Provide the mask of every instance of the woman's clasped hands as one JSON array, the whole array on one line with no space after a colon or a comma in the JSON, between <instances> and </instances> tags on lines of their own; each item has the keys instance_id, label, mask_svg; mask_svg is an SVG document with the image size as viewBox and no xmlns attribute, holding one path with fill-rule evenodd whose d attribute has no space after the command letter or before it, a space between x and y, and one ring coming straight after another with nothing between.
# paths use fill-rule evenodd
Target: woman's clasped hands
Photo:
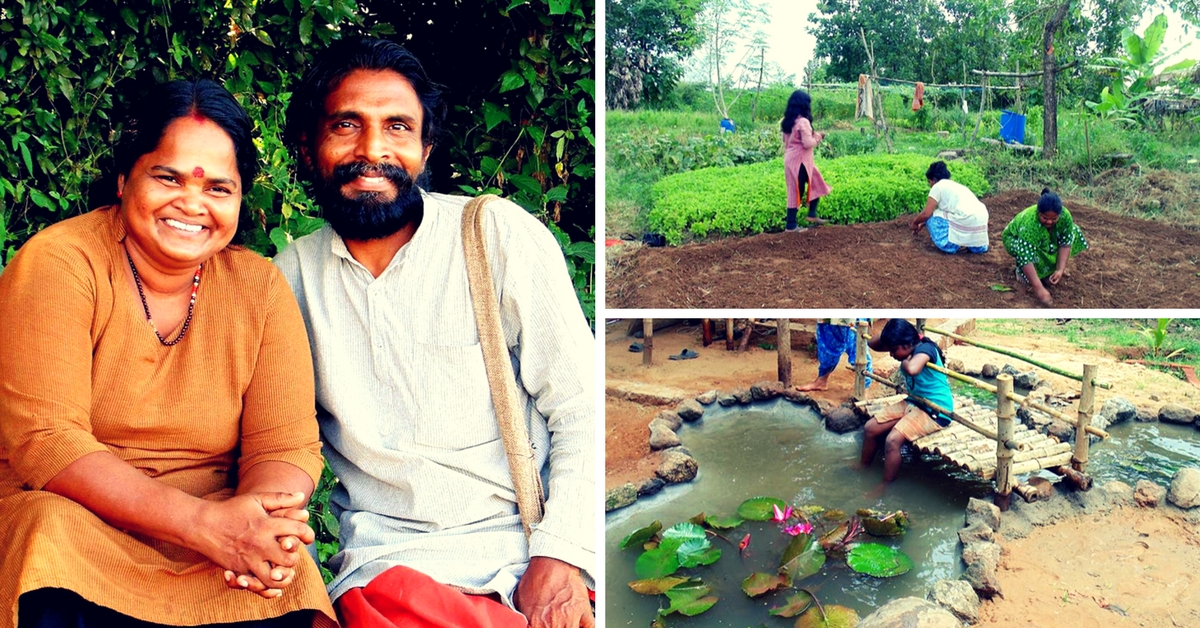
<instances>
[{"instance_id":1,"label":"woman's clasped hands","mask_svg":"<svg viewBox=\"0 0 1200 628\"><path fill-rule=\"evenodd\" d=\"M224 577L228 588L247 590L267 599L279 597L292 582L305 545L314 542L314 531L308 525L307 499L304 493L259 492L242 494L221 502L208 502L199 516L203 553L224 569Z\"/></svg>"}]
</instances>

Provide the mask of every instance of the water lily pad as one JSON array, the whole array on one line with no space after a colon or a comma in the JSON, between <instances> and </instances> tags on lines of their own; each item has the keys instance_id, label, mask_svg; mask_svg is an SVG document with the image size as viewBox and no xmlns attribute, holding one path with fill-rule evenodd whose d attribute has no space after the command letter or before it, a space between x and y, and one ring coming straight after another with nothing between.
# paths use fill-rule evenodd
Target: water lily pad
<instances>
[{"instance_id":1,"label":"water lily pad","mask_svg":"<svg viewBox=\"0 0 1200 628\"><path fill-rule=\"evenodd\" d=\"M662 537L664 541L673 539L677 539L681 541L694 540L707 540L707 534L701 526L691 522L681 522L669 528L662 533Z\"/></svg>"},{"instance_id":2,"label":"water lily pad","mask_svg":"<svg viewBox=\"0 0 1200 628\"><path fill-rule=\"evenodd\" d=\"M623 550L632 545L640 545L654 537L658 532L662 530L662 523L657 520L648 526L636 530L625 537L620 543L619 548Z\"/></svg>"},{"instance_id":3,"label":"water lily pad","mask_svg":"<svg viewBox=\"0 0 1200 628\"><path fill-rule=\"evenodd\" d=\"M658 547L645 552L635 561L635 572L640 579L652 579L666 577L676 572L680 567L677 551L682 542L677 540L665 541Z\"/></svg>"},{"instance_id":4,"label":"water lily pad","mask_svg":"<svg viewBox=\"0 0 1200 628\"><path fill-rule=\"evenodd\" d=\"M782 500L774 497L758 496L745 501L737 508L737 515L743 519L755 521L766 521L772 519L774 512L774 508L777 507L783 511L786 507L786 503Z\"/></svg>"},{"instance_id":5,"label":"water lily pad","mask_svg":"<svg viewBox=\"0 0 1200 628\"><path fill-rule=\"evenodd\" d=\"M854 571L877 577L891 577L900 575L909 571L915 566L912 559L899 550L884 545L873 543L863 543L853 547L847 556L847 563Z\"/></svg>"},{"instance_id":6,"label":"water lily pad","mask_svg":"<svg viewBox=\"0 0 1200 628\"><path fill-rule=\"evenodd\" d=\"M909 518L904 511L895 511L888 513L866 509L856 511L861 520L863 526L868 533L874 536L883 537L899 536L905 532L909 524Z\"/></svg>"},{"instance_id":7,"label":"water lily pad","mask_svg":"<svg viewBox=\"0 0 1200 628\"><path fill-rule=\"evenodd\" d=\"M709 516L704 520L708 526L715 529L732 529L742 524L745 520L736 516L727 516L723 517L717 516Z\"/></svg>"},{"instance_id":8,"label":"water lily pad","mask_svg":"<svg viewBox=\"0 0 1200 628\"><path fill-rule=\"evenodd\" d=\"M796 581L801 580L818 572L825 563L826 557L822 547L818 544L813 542L813 534L800 534L795 536L785 549L780 562L780 571L787 574Z\"/></svg>"},{"instance_id":9,"label":"water lily pad","mask_svg":"<svg viewBox=\"0 0 1200 628\"><path fill-rule=\"evenodd\" d=\"M742 590L750 597L757 597L775 589L781 588L785 588L791 585L791 579L787 574L783 573L770 574L759 572L755 572L746 578L741 585Z\"/></svg>"},{"instance_id":10,"label":"water lily pad","mask_svg":"<svg viewBox=\"0 0 1200 628\"><path fill-rule=\"evenodd\" d=\"M784 617L794 617L803 613L814 603L814 597L807 591L802 590L793 593L788 597L784 606L778 607L772 607L768 612L772 615Z\"/></svg>"},{"instance_id":11,"label":"water lily pad","mask_svg":"<svg viewBox=\"0 0 1200 628\"><path fill-rule=\"evenodd\" d=\"M859 623L859 617L854 610L843 606L833 605L825 605L822 607L814 606L798 618L795 624L795 628L853 628Z\"/></svg>"},{"instance_id":12,"label":"water lily pad","mask_svg":"<svg viewBox=\"0 0 1200 628\"><path fill-rule=\"evenodd\" d=\"M670 607L659 611L661 617L677 612L686 616L694 616L706 611L714 605L719 599L715 596L711 596L711 586L696 580L687 584L679 585L665 592L665 594L671 603Z\"/></svg>"},{"instance_id":13,"label":"water lily pad","mask_svg":"<svg viewBox=\"0 0 1200 628\"><path fill-rule=\"evenodd\" d=\"M690 517L688 521L696 525L702 526L705 522L706 518L706 513L702 512Z\"/></svg>"},{"instance_id":14,"label":"water lily pad","mask_svg":"<svg viewBox=\"0 0 1200 628\"><path fill-rule=\"evenodd\" d=\"M708 539L701 542L691 541L685 541L680 547L677 552L677 557L680 563L681 567L688 568L712 564L719 560L722 554L720 549L712 546Z\"/></svg>"},{"instance_id":15,"label":"water lily pad","mask_svg":"<svg viewBox=\"0 0 1200 628\"><path fill-rule=\"evenodd\" d=\"M689 580L685 577L666 577L662 578L646 579L629 582L628 585L633 591L643 595L658 595L682 583Z\"/></svg>"},{"instance_id":16,"label":"water lily pad","mask_svg":"<svg viewBox=\"0 0 1200 628\"><path fill-rule=\"evenodd\" d=\"M825 520L830 521L840 521L848 518L844 511L836 509L831 509L825 511L822 515Z\"/></svg>"}]
</instances>

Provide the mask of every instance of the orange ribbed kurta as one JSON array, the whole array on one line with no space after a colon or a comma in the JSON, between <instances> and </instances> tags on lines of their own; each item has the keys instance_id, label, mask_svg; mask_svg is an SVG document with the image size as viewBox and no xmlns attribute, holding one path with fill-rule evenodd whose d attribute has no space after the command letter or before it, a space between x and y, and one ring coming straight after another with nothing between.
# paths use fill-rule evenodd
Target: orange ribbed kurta
<instances>
[{"instance_id":1,"label":"orange ribbed kurta","mask_svg":"<svg viewBox=\"0 0 1200 628\"><path fill-rule=\"evenodd\" d=\"M51 226L30 240L0 276L0 536L6 544L0 564L0 597L10 612L0 614L0 627L16 625L18 595L43 587L66 588L97 604L153 623L190 625L264 619L303 609L316 609L315 624L332 624L334 615L316 564L305 556L294 583L273 601L226 587L221 569L202 555L182 547L117 530L74 501L40 489L69 464L88 453L108 450L151 477L196 496L223 500L232 495L241 473L262 461L284 461L300 467L316 481L322 469L316 421L311 357L300 312L286 283L271 263L251 251L226 248L206 262L187 338L173 347L162 346L147 322L135 288L129 284L122 244L125 233L117 209L101 209Z\"/></svg>"}]
</instances>

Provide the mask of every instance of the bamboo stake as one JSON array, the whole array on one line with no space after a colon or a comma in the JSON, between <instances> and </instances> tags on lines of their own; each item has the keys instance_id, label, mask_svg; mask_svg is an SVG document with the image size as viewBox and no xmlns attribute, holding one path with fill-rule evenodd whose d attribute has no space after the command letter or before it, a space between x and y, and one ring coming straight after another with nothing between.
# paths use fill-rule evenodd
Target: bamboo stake
<instances>
[{"instance_id":1,"label":"bamboo stake","mask_svg":"<svg viewBox=\"0 0 1200 628\"><path fill-rule=\"evenodd\" d=\"M993 503L1003 512L1009 509L1011 501L1013 451L998 444L1012 440L1015 411L1012 401L1008 396L1012 389L1012 376L1005 374L998 375L997 410L998 423L997 434L996 461L997 471L996 482L997 492Z\"/></svg>"},{"instance_id":2,"label":"bamboo stake","mask_svg":"<svg viewBox=\"0 0 1200 628\"><path fill-rule=\"evenodd\" d=\"M1074 470L1068 466L1064 466L1052 467L1048 469L1059 475L1076 489L1086 491L1090 490L1093 484L1092 477Z\"/></svg>"},{"instance_id":3,"label":"bamboo stake","mask_svg":"<svg viewBox=\"0 0 1200 628\"><path fill-rule=\"evenodd\" d=\"M753 328L756 322L755 319L747 319L748 321L743 336L738 345L738 353L744 353L748 347L749 341L753 331Z\"/></svg>"},{"instance_id":4,"label":"bamboo stake","mask_svg":"<svg viewBox=\"0 0 1200 628\"><path fill-rule=\"evenodd\" d=\"M703 347L707 347L711 345L713 341L713 334L712 319L704 318L702 321Z\"/></svg>"},{"instance_id":5,"label":"bamboo stake","mask_svg":"<svg viewBox=\"0 0 1200 628\"><path fill-rule=\"evenodd\" d=\"M866 322L861 320L856 322L856 355L855 370L856 374L854 388L854 397L861 400L866 398L866 379L865 375L867 363L867 349L866 338L868 326Z\"/></svg>"},{"instance_id":6,"label":"bamboo stake","mask_svg":"<svg viewBox=\"0 0 1200 628\"><path fill-rule=\"evenodd\" d=\"M642 364L645 366L652 366L653 341L653 319L649 318L643 318L643 357Z\"/></svg>"},{"instance_id":7,"label":"bamboo stake","mask_svg":"<svg viewBox=\"0 0 1200 628\"><path fill-rule=\"evenodd\" d=\"M1029 401L1028 398L1015 393L1010 393L1008 397L1023 407L1031 407L1049 415L1075 425L1076 419L1064 413L1039 402ZM981 381L934 364L930 363L925 365L950 377L972 384L981 389L991 392L996 394L996 387ZM1105 439L1109 436L1107 432L1090 425L1086 428L1089 434Z\"/></svg>"},{"instance_id":8,"label":"bamboo stake","mask_svg":"<svg viewBox=\"0 0 1200 628\"><path fill-rule=\"evenodd\" d=\"M783 385L785 389L792 386L791 332L790 319L777 319L777 339L778 343L777 350L778 372L779 380Z\"/></svg>"},{"instance_id":9,"label":"bamboo stake","mask_svg":"<svg viewBox=\"0 0 1200 628\"><path fill-rule=\"evenodd\" d=\"M1093 383L1099 366L1090 364L1083 367L1083 383L1079 405L1075 437L1075 451L1072 460L1072 467L1079 472L1085 472L1088 461L1088 449L1090 440L1086 429L1091 423L1094 406L1095 389Z\"/></svg>"},{"instance_id":10,"label":"bamboo stake","mask_svg":"<svg viewBox=\"0 0 1200 628\"><path fill-rule=\"evenodd\" d=\"M1014 476L1030 473L1042 469L1050 468L1065 465L1071 461L1072 453L1068 452L1066 453L1032 460L1014 464L1012 472Z\"/></svg>"},{"instance_id":11,"label":"bamboo stake","mask_svg":"<svg viewBox=\"0 0 1200 628\"><path fill-rule=\"evenodd\" d=\"M726 319L726 334L725 336L726 350L731 351L735 348L734 339L734 319Z\"/></svg>"},{"instance_id":12,"label":"bamboo stake","mask_svg":"<svg viewBox=\"0 0 1200 628\"><path fill-rule=\"evenodd\" d=\"M944 331L930 327L927 331L942 335L963 343L982 348L1018 359L1056 374L1071 378L1077 381L1082 381L1083 376L1039 361L1011 350L982 343L951 332ZM1111 389L1111 384L1104 382L1094 382L1096 386L1107 389Z\"/></svg>"}]
</instances>

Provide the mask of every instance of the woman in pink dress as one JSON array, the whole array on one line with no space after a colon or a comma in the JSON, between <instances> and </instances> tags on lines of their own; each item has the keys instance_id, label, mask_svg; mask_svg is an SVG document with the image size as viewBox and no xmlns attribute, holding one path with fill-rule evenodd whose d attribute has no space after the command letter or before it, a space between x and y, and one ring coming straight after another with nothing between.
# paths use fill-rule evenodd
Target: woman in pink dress
<instances>
[{"instance_id":1,"label":"woman in pink dress","mask_svg":"<svg viewBox=\"0 0 1200 628\"><path fill-rule=\"evenodd\" d=\"M797 214L802 201L808 209L807 223L817 225L825 223L817 215L818 200L830 192L830 188L824 181L814 163L813 149L824 139L824 133L815 133L812 128L811 97L803 90L797 90L790 96L781 127L785 149L784 163L787 180L787 231L798 231Z\"/></svg>"}]
</instances>

